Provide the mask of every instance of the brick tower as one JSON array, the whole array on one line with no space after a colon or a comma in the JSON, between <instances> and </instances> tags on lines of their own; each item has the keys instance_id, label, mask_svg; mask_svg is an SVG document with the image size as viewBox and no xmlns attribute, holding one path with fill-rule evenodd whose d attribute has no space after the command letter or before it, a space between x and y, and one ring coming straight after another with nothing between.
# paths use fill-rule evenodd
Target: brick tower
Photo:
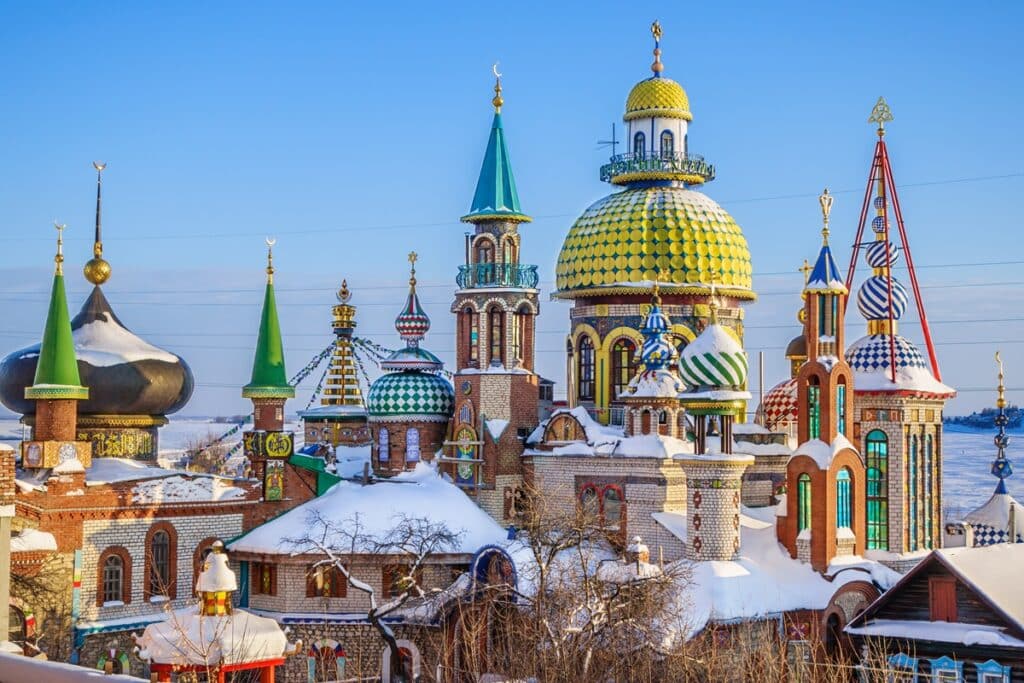
<instances>
[{"instance_id":1,"label":"brick tower","mask_svg":"<svg viewBox=\"0 0 1024 683\"><path fill-rule=\"evenodd\" d=\"M66 469L68 473L80 473L91 464L91 443L76 441L78 402L88 398L89 392L81 383L68 312L63 272L62 233L65 226L58 224L56 263L49 307L33 383L24 390L25 398L35 402L36 416L32 440L22 443L22 465L28 469ZM71 464L77 459L81 466Z\"/></svg>"},{"instance_id":2,"label":"brick tower","mask_svg":"<svg viewBox=\"0 0 1024 683\"><path fill-rule=\"evenodd\" d=\"M859 455L846 436L852 432L853 408L852 396L853 374L843 357L845 305L847 289L832 256L828 242L828 222L833 200L826 189L819 199L823 215L823 245L804 290L806 347L808 358L797 373L798 433L799 446L787 466L787 512L782 537L792 556L808 562L818 571L825 572L836 555L861 554L864 548L865 511L864 506L865 472Z\"/></svg>"},{"instance_id":3,"label":"brick tower","mask_svg":"<svg viewBox=\"0 0 1024 683\"><path fill-rule=\"evenodd\" d=\"M536 425L538 417L539 379L535 372L535 320L539 311L537 266L519 263L521 239L517 226L532 219L521 211L504 133L501 112L503 102L500 76L495 69L496 78L492 126L470 213L460 219L474 226L473 232L466 235L465 264L459 268L455 298L451 309L457 318L456 372L454 382L457 398L453 429L444 460L456 483L477 496L481 506L499 521L504 521L511 501L522 479L520 458L523 448L523 436Z\"/></svg>"},{"instance_id":4,"label":"brick tower","mask_svg":"<svg viewBox=\"0 0 1024 683\"><path fill-rule=\"evenodd\" d=\"M294 449L294 434L284 430L284 406L287 399L295 397L295 389L287 382L282 341L273 282L272 240L268 240L267 279L260 326L251 380L242 390L242 396L251 400L254 408L253 429L244 433L243 437L246 455L252 464L255 476L264 481L264 500L270 502L284 500L285 466Z\"/></svg>"}]
</instances>

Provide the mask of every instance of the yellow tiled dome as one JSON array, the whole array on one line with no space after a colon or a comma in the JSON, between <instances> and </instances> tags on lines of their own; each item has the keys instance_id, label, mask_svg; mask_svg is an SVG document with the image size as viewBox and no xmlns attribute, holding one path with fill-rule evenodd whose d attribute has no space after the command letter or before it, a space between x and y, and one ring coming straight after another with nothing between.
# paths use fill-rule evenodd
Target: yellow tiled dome
<instances>
[{"instance_id":1,"label":"yellow tiled dome","mask_svg":"<svg viewBox=\"0 0 1024 683\"><path fill-rule=\"evenodd\" d=\"M633 119L652 117L679 118L688 121L692 121L692 115L689 109L688 97L684 89L676 82L670 79L656 76L639 82L631 90L627 99L624 120L628 121Z\"/></svg>"},{"instance_id":2,"label":"yellow tiled dome","mask_svg":"<svg viewBox=\"0 0 1024 683\"><path fill-rule=\"evenodd\" d=\"M747 244L740 227L719 205L702 193L678 187L630 188L608 196L589 207L570 229L563 244L556 267L557 297L572 298L603 293L614 294L649 291L660 269L667 271L668 277L662 280L662 292L705 292L713 282L723 295L749 300L757 298L751 287L751 262Z\"/></svg>"}]
</instances>

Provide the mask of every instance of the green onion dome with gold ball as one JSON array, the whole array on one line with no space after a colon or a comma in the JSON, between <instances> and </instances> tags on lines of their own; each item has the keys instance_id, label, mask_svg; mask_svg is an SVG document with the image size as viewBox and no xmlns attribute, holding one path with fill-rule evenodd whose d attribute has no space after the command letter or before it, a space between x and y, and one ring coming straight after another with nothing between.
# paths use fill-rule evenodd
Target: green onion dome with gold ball
<instances>
[{"instance_id":1,"label":"green onion dome with gold ball","mask_svg":"<svg viewBox=\"0 0 1024 683\"><path fill-rule=\"evenodd\" d=\"M660 22L651 25L655 43L652 76L634 84L625 101L623 140L615 140L612 155L600 168L599 178L621 189L592 203L568 229L556 263L554 298L574 301L570 315L572 330L567 341L569 404L593 406L604 422L630 370L630 355L643 341L635 332L643 323L656 282L662 298L662 311L673 321L668 336L679 353L709 325L711 292L717 295L719 323L742 343L744 313L739 304L755 300L750 252L741 227L725 209L697 188L715 178L715 167L690 148L689 128L693 120L690 97L681 85L663 74Z\"/></svg>"}]
</instances>

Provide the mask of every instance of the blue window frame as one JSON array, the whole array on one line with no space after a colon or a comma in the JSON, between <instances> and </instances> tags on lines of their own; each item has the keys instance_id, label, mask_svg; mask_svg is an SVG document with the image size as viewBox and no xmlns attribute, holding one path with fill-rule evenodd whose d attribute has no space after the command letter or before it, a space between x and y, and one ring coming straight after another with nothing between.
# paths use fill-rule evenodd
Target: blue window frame
<instances>
[{"instance_id":1,"label":"blue window frame","mask_svg":"<svg viewBox=\"0 0 1024 683\"><path fill-rule=\"evenodd\" d=\"M918 680L918 660L904 653L898 653L889 657L888 662L890 671L887 674L886 680L895 683L916 683Z\"/></svg>"},{"instance_id":2,"label":"blue window frame","mask_svg":"<svg viewBox=\"0 0 1024 683\"><path fill-rule=\"evenodd\" d=\"M637 132L633 138L633 155L637 158L644 158L646 154L645 145L645 136L643 132Z\"/></svg>"},{"instance_id":3,"label":"blue window frame","mask_svg":"<svg viewBox=\"0 0 1024 683\"><path fill-rule=\"evenodd\" d=\"M1008 666L1004 666L994 660L990 659L985 662L975 664L977 676L977 683L1010 683L1011 668Z\"/></svg>"},{"instance_id":4,"label":"blue window frame","mask_svg":"<svg viewBox=\"0 0 1024 683\"><path fill-rule=\"evenodd\" d=\"M932 683L963 683L963 662L958 662L948 657L944 656L936 659L930 659L931 669L931 679Z\"/></svg>"},{"instance_id":5,"label":"blue window frame","mask_svg":"<svg viewBox=\"0 0 1024 683\"><path fill-rule=\"evenodd\" d=\"M843 468L836 474L836 512L837 516L836 521L836 526L840 528L844 527L851 528L852 524L851 476L849 469Z\"/></svg>"},{"instance_id":6,"label":"blue window frame","mask_svg":"<svg viewBox=\"0 0 1024 683\"><path fill-rule=\"evenodd\" d=\"M668 130L664 130L661 134L660 145L660 151L663 158L671 158L674 153L674 137L672 132Z\"/></svg>"},{"instance_id":7,"label":"blue window frame","mask_svg":"<svg viewBox=\"0 0 1024 683\"><path fill-rule=\"evenodd\" d=\"M838 433L844 436L846 435L846 386L845 381L841 381L837 386L836 402L837 420L837 429Z\"/></svg>"}]
</instances>

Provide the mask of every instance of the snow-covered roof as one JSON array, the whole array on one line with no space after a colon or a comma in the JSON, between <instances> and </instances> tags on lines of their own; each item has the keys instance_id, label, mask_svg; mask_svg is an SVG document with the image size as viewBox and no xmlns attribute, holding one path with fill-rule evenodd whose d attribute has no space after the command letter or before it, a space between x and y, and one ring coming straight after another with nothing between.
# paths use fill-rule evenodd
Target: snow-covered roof
<instances>
[{"instance_id":1,"label":"snow-covered roof","mask_svg":"<svg viewBox=\"0 0 1024 683\"><path fill-rule=\"evenodd\" d=\"M228 565L226 554L222 552L223 546L208 555L206 562L197 580L196 590L200 592L236 591L238 587L235 574Z\"/></svg>"},{"instance_id":2,"label":"snow-covered roof","mask_svg":"<svg viewBox=\"0 0 1024 683\"><path fill-rule=\"evenodd\" d=\"M833 459L841 450L848 449L858 452L851 442L843 434L838 434L831 444L827 443L820 439L811 439L799 445L793 454L794 457L802 455L812 458L816 463L819 469L826 470L830 467Z\"/></svg>"},{"instance_id":3,"label":"snow-covered roof","mask_svg":"<svg viewBox=\"0 0 1024 683\"><path fill-rule=\"evenodd\" d=\"M81 683L85 681L95 681L95 683L143 683L144 679L119 674L107 675L100 669L91 668L38 658L23 656L21 646L12 645L7 641L0 641L0 671L4 672L5 680L18 681L33 680L48 683Z\"/></svg>"},{"instance_id":4,"label":"snow-covered roof","mask_svg":"<svg viewBox=\"0 0 1024 683\"><path fill-rule=\"evenodd\" d=\"M170 476L181 475L181 471L155 467L139 461L129 459L104 457L105 458L93 458L90 465L86 470L86 485L100 485Z\"/></svg>"},{"instance_id":5,"label":"snow-covered roof","mask_svg":"<svg viewBox=\"0 0 1024 683\"><path fill-rule=\"evenodd\" d=\"M965 516L964 521L973 525L984 525L1000 530L1007 530L1011 522L1011 515L1018 528L1024 528L1024 507L1010 495L1006 493L995 493L985 504Z\"/></svg>"},{"instance_id":6,"label":"snow-covered roof","mask_svg":"<svg viewBox=\"0 0 1024 683\"><path fill-rule=\"evenodd\" d=\"M335 521L358 520L365 535L380 538L387 534L401 518L427 518L436 523L443 523L450 531L461 533L459 544L449 552L471 554L484 545L503 542L508 533L456 486L438 475L436 469L421 461L414 470L403 472L389 479L365 485L357 482L341 481L325 493L254 529L229 544L229 551L285 555L305 551L306 547L294 541L307 534L311 514L316 513Z\"/></svg>"},{"instance_id":7,"label":"snow-covered roof","mask_svg":"<svg viewBox=\"0 0 1024 683\"><path fill-rule=\"evenodd\" d=\"M314 408L303 410L298 412L299 417L305 420L314 420L335 417L355 417L366 416L367 412L365 406L361 405L321 405Z\"/></svg>"},{"instance_id":8,"label":"snow-covered roof","mask_svg":"<svg viewBox=\"0 0 1024 683\"><path fill-rule=\"evenodd\" d=\"M1024 544L1006 543L980 547L947 548L935 551L936 558L961 580L972 588L1016 624L1017 628L1024 631L1024 591L1020 590L1020 569L1024 564Z\"/></svg>"},{"instance_id":9,"label":"snow-covered roof","mask_svg":"<svg viewBox=\"0 0 1024 683\"><path fill-rule=\"evenodd\" d=\"M170 612L165 620L148 625L141 637L137 638L140 658L154 663L188 665L230 664L260 661L282 657L288 646L286 636L275 620L237 609L227 616L203 616L197 605Z\"/></svg>"},{"instance_id":10,"label":"snow-covered roof","mask_svg":"<svg viewBox=\"0 0 1024 683\"><path fill-rule=\"evenodd\" d=\"M923 640L961 644L970 646L983 645L1019 648L1024 648L1024 642L1005 633L997 626L939 621L903 620L875 619L864 625L846 627L845 632L858 635L880 637L899 640Z\"/></svg>"},{"instance_id":11,"label":"snow-covered roof","mask_svg":"<svg viewBox=\"0 0 1024 683\"><path fill-rule=\"evenodd\" d=\"M132 499L135 504L145 504L180 503L218 501L244 499L248 492L244 489L230 484L230 480L214 476L174 476L149 480L138 483L132 489Z\"/></svg>"},{"instance_id":12,"label":"snow-covered roof","mask_svg":"<svg viewBox=\"0 0 1024 683\"><path fill-rule=\"evenodd\" d=\"M662 368L662 369L642 371L631 380L628 390L621 395L626 396L650 398L675 398L686 388L682 380L669 370Z\"/></svg>"},{"instance_id":13,"label":"snow-covered roof","mask_svg":"<svg viewBox=\"0 0 1024 683\"><path fill-rule=\"evenodd\" d=\"M509 424L509 420L496 418L491 419L486 419L485 424L488 432L494 441L497 441L501 436Z\"/></svg>"},{"instance_id":14,"label":"snow-covered roof","mask_svg":"<svg viewBox=\"0 0 1024 683\"><path fill-rule=\"evenodd\" d=\"M10 552L57 551L57 544L55 538L51 533L30 528L26 528L21 530L18 534L12 536L10 540Z\"/></svg>"},{"instance_id":15,"label":"snow-covered roof","mask_svg":"<svg viewBox=\"0 0 1024 683\"><path fill-rule=\"evenodd\" d=\"M739 559L731 561L682 562L690 566L690 579L680 587L680 598L688 613L686 638L696 634L709 622L756 618L798 609L824 609L840 585L865 577L857 572L843 572L830 582L806 564L792 558L778 542L771 508L756 510L744 507L740 519L740 542ZM687 517L683 512L656 512L651 516L663 527L682 541L686 539ZM898 575L879 571L893 583Z\"/></svg>"},{"instance_id":16,"label":"snow-covered roof","mask_svg":"<svg viewBox=\"0 0 1024 683\"><path fill-rule=\"evenodd\" d=\"M855 341L847 348L845 356L854 373L854 389L858 392L887 392L902 391L943 396L953 396L957 391L936 379L932 374L919 350L911 341L899 335L876 334L863 337ZM896 360L896 382L892 381L890 368L894 346Z\"/></svg>"}]
</instances>

